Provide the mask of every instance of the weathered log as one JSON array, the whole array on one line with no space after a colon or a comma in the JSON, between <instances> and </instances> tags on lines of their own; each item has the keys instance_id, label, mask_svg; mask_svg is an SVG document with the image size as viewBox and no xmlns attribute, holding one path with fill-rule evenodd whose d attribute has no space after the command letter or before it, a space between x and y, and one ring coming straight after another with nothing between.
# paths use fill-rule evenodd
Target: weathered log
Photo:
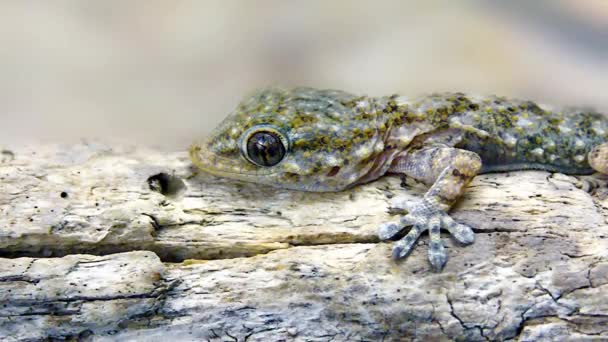
<instances>
[{"instance_id":1,"label":"weathered log","mask_svg":"<svg viewBox=\"0 0 608 342\"><path fill-rule=\"evenodd\" d=\"M35 146L4 150L0 162L0 325L0 340L33 340L49 338L126 339L229 340L316 340L485 339L608 339L608 201L601 200L576 187L567 177L532 171L477 176L466 195L452 212L453 218L477 228L476 243L460 248L445 236L450 258L442 273L432 273L426 257L426 237L405 261L392 261L390 243L380 243L375 235L378 224L393 219L387 209L394 197L419 197L425 188L413 184L402 187L399 177L389 177L339 193L314 194L281 190L197 174L184 152L168 153L152 150L85 144L73 146Z\"/></svg>"}]
</instances>

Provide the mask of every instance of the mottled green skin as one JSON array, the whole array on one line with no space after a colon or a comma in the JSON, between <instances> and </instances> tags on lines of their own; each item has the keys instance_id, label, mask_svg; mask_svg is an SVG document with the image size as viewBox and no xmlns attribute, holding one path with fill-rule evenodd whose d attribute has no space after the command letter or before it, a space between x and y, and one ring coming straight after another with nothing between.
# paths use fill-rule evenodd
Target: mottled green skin
<instances>
[{"instance_id":1,"label":"mottled green skin","mask_svg":"<svg viewBox=\"0 0 608 342\"><path fill-rule=\"evenodd\" d=\"M449 117L445 120L445 114L439 114L440 119L433 119L437 127L450 127L464 132L461 143L455 143L455 147L475 152L482 158L484 167L482 172L526 169L541 169L573 174L590 174L594 170L588 165L587 154L592 148L606 141L608 137L608 122L605 117L592 111L572 110L555 111L544 109L533 102L508 99L494 96L482 99L468 98L462 94L443 94L430 96L423 101L429 103L435 109L429 116L435 116L442 111Z\"/></svg>"},{"instance_id":2,"label":"mottled green skin","mask_svg":"<svg viewBox=\"0 0 608 342\"><path fill-rule=\"evenodd\" d=\"M193 162L202 169L212 174L285 188L308 191L337 191L376 179L388 172L402 173L428 184L430 188L420 200L398 204L398 208L408 211L396 222L386 223L379 228L378 235L382 240L391 239L406 227L411 227L408 233L394 244L393 255L397 258L408 256L422 232L429 231L429 259L434 269L441 270L447 261L447 253L441 240L440 229L445 229L461 244L470 244L475 240L471 227L455 222L447 212L464 192L467 185L480 172L532 169L541 169L576 174L586 174L597 171L608 174L608 120L599 114L589 111L571 110L553 111L531 102L495 97L479 98L457 93L435 94L410 101L397 95L379 98L352 95L339 91L298 88L291 90L270 89L261 91L245 99L208 138L190 148ZM287 152L279 163L270 167L256 165L246 157L246 143L252 133L269 132L280 138Z\"/></svg>"},{"instance_id":3,"label":"mottled green skin","mask_svg":"<svg viewBox=\"0 0 608 342\"><path fill-rule=\"evenodd\" d=\"M383 108L377 108L375 102L365 97L358 97L344 92L301 88L290 91L275 89L269 89L258 92L244 100L206 140L193 146L192 154L196 164L204 170L215 174L287 188L310 191L337 191L355 184L373 168L374 161L384 150L384 140L388 128L385 123L388 119ZM285 135L289 141L289 152L282 162L272 168L260 168L246 161L241 152L243 134L249 129L260 125L271 126ZM340 172L334 176L327 176L336 168L340 168Z\"/></svg>"},{"instance_id":4,"label":"mottled green skin","mask_svg":"<svg viewBox=\"0 0 608 342\"><path fill-rule=\"evenodd\" d=\"M297 88L292 90L270 89L260 91L245 99L208 139L194 146L192 150L202 154L197 164L206 171L225 176L281 187L311 191L336 191L380 177L389 170L390 164L399 153L435 136L452 139L445 144L475 152L483 159L483 172L525 169L544 169L566 173L587 174L592 172L586 157L590 149L608 139L608 121L596 112L575 110L553 111L547 110L532 102L495 97L477 98L458 93L435 94L410 101L396 95L382 98L371 98L338 91ZM239 140L247 129L261 124L274 126L288 137L290 146L288 156L280 164L270 168L260 168L246 161L241 155ZM341 170L335 175L327 177L337 166Z\"/></svg>"}]
</instances>

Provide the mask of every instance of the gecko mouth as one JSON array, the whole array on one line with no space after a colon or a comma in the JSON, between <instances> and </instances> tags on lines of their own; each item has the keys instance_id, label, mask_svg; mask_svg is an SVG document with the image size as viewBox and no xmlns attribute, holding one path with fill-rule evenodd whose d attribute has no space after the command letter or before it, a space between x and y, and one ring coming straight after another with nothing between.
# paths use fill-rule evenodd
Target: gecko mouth
<instances>
[{"instance_id":1,"label":"gecko mouth","mask_svg":"<svg viewBox=\"0 0 608 342\"><path fill-rule=\"evenodd\" d=\"M204 144L195 144L190 147L190 157L193 163L200 169L206 173L216 176L252 182L253 181L260 182L265 177L272 175L272 173L265 172L263 173L257 170L245 169L242 164L237 161L220 156L203 148Z\"/></svg>"}]
</instances>

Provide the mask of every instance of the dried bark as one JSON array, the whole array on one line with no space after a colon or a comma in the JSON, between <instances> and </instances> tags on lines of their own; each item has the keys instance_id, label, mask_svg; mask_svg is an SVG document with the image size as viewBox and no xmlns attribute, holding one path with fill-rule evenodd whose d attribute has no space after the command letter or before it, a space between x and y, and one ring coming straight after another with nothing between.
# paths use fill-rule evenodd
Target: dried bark
<instances>
[{"instance_id":1,"label":"dried bark","mask_svg":"<svg viewBox=\"0 0 608 342\"><path fill-rule=\"evenodd\" d=\"M595 338L608 340L608 201L601 200L574 186L567 177L532 171L478 176L451 215L461 222L476 227L477 239L474 245L461 248L445 237L450 259L442 273L431 272L426 255L426 237L406 260L397 263L390 258L391 243L380 243L374 235L379 224L392 218L387 209L394 197L419 197L425 189L414 184L402 189L399 177L388 177L342 193L318 194L295 192L235 182L195 173L185 153L164 153L154 150L86 144L74 146L37 146L3 150L0 162L0 315L0 340L33 340L49 338L118 339L160 339L169 336L176 340L259 341L278 340L397 340L405 338L450 340Z\"/></svg>"}]
</instances>

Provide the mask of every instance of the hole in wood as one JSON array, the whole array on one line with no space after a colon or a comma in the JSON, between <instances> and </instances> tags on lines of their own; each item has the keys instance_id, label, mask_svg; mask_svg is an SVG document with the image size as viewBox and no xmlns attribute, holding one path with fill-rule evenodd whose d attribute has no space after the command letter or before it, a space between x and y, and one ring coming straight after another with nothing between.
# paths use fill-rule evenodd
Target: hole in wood
<instances>
[{"instance_id":1,"label":"hole in wood","mask_svg":"<svg viewBox=\"0 0 608 342\"><path fill-rule=\"evenodd\" d=\"M176 197L182 194L187 188L185 182L179 177L165 173L159 173L148 178L147 182L151 190L158 192L165 196L170 197Z\"/></svg>"}]
</instances>

